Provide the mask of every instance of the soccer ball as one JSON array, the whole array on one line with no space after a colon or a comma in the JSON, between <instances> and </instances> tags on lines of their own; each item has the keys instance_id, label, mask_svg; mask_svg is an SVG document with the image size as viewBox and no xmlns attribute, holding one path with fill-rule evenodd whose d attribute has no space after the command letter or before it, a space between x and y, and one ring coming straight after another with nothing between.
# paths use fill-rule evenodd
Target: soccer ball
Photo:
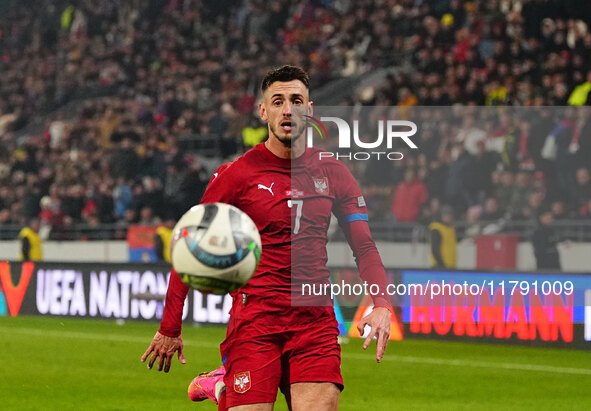
<instances>
[{"instance_id":1,"label":"soccer ball","mask_svg":"<svg viewBox=\"0 0 591 411\"><path fill-rule=\"evenodd\" d=\"M246 213L233 206L223 203L197 204L183 215L174 227L171 248L172 265L177 272L181 280L190 287L207 293L222 294L234 291L242 286L252 277L259 263L262 248L260 236L255 224Z\"/></svg>"}]
</instances>

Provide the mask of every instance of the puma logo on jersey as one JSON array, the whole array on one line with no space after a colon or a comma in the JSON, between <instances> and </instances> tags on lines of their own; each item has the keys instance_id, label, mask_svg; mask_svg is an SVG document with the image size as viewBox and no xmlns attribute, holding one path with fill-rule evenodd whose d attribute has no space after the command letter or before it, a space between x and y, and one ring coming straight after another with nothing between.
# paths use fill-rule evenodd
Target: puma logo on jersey
<instances>
[{"instance_id":1,"label":"puma logo on jersey","mask_svg":"<svg viewBox=\"0 0 591 411\"><path fill-rule=\"evenodd\" d=\"M262 184L258 184L258 189L263 189L269 191L274 197L274 194L272 190L272 188L274 184L274 182L268 187L267 187Z\"/></svg>"}]
</instances>

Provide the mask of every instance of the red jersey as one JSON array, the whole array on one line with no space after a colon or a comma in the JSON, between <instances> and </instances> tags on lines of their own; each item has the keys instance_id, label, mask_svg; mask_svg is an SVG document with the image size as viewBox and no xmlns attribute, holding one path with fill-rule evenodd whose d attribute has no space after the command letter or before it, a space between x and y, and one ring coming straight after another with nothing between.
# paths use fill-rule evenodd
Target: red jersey
<instances>
[{"instance_id":1,"label":"red jersey","mask_svg":"<svg viewBox=\"0 0 591 411\"><path fill-rule=\"evenodd\" d=\"M260 301L260 312L271 311L291 306L292 302L291 296L297 293L294 281L294 275L302 282L317 283L328 283L330 273L326 266L327 258L327 232L332 212L337 217L357 258L361 274L365 279L385 287L386 281L384 269L367 226L367 210L359 186L345 165L340 161L330 158L318 159L320 149L310 148L298 159L282 159L271 153L262 142L230 164L220 167L214 175L202 199L202 203L222 202L234 205L249 215L255 223L260 233L262 244L262 252L259 265L251 280L235 293L243 293ZM180 315L167 315L170 310L179 311L178 307L172 308L182 297L180 311L188 288L178 280L171 277L169 292L175 301L167 295L165 314L161 328L167 335L177 334L177 326L180 333ZM377 305L390 305L387 297L376 297L373 302ZM356 227L356 231L351 231L351 227Z\"/></svg>"}]
</instances>

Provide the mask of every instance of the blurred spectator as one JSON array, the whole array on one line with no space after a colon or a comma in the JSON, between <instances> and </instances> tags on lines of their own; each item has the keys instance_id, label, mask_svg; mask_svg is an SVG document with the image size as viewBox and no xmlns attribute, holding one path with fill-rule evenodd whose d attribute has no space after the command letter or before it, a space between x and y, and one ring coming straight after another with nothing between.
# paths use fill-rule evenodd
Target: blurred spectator
<instances>
[{"instance_id":1,"label":"blurred spectator","mask_svg":"<svg viewBox=\"0 0 591 411\"><path fill-rule=\"evenodd\" d=\"M38 234L40 227L39 220L33 218L20 232L18 237L19 237L21 249L19 257L19 261L42 261L43 258L42 243L41 239Z\"/></svg>"},{"instance_id":2,"label":"blurred spectator","mask_svg":"<svg viewBox=\"0 0 591 411\"><path fill-rule=\"evenodd\" d=\"M575 87L568 99L568 104L572 106L576 106L591 105L591 70L586 73L586 81L583 83Z\"/></svg>"},{"instance_id":3,"label":"blurred spectator","mask_svg":"<svg viewBox=\"0 0 591 411\"><path fill-rule=\"evenodd\" d=\"M542 194L538 192L531 192L528 202L528 206L522 210L521 214L517 218L517 219L521 218L525 220L529 220L534 221L538 216L542 206L544 198Z\"/></svg>"},{"instance_id":4,"label":"blurred spectator","mask_svg":"<svg viewBox=\"0 0 591 411\"><path fill-rule=\"evenodd\" d=\"M485 200L484 205L483 211L481 217L482 221L494 221L499 219L503 217L503 212L499 209L499 205L497 201L494 197L490 197Z\"/></svg>"},{"instance_id":5,"label":"blurred spectator","mask_svg":"<svg viewBox=\"0 0 591 411\"><path fill-rule=\"evenodd\" d=\"M467 237L473 237L481 233L481 227L480 218L482 214L483 209L481 205L476 205L468 208L466 215L466 220L467 226L464 231L463 235Z\"/></svg>"},{"instance_id":6,"label":"blurred spectator","mask_svg":"<svg viewBox=\"0 0 591 411\"><path fill-rule=\"evenodd\" d=\"M50 123L48 131L50 139L50 147L55 148L59 145L61 141L66 135L66 130L69 125L65 120L64 122L64 116L62 112L58 112L56 115L56 119Z\"/></svg>"},{"instance_id":7,"label":"blurred spectator","mask_svg":"<svg viewBox=\"0 0 591 411\"><path fill-rule=\"evenodd\" d=\"M537 264L537 269L560 270L560 261L559 252L557 247L558 241L552 225L554 218L552 211L549 209L545 209L539 214L538 225L532 236L532 243Z\"/></svg>"},{"instance_id":8,"label":"blurred spectator","mask_svg":"<svg viewBox=\"0 0 591 411\"><path fill-rule=\"evenodd\" d=\"M421 206L419 214L417 221L421 226L428 227L431 222L435 219L435 215L433 215L431 209L430 204L426 203L425 203L421 205Z\"/></svg>"},{"instance_id":9,"label":"blurred spectator","mask_svg":"<svg viewBox=\"0 0 591 411\"><path fill-rule=\"evenodd\" d=\"M249 125L245 127L242 131L243 143L245 147L249 148L253 147L263 141L267 138L267 128L266 124L262 124L260 120L251 115L251 120L249 121Z\"/></svg>"},{"instance_id":10,"label":"blurred spectator","mask_svg":"<svg viewBox=\"0 0 591 411\"><path fill-rule=\"evenodd\" d=\"M530 183L530 175L526 172L519 172L516 176L509 204L509 208L513 216L519 219L527 218L530 214L529 208L530 204L530 198L532 194Z\"/></svg>"},{"instance_id":11,"label":"blurred spectator","mask_svg":"<svg viewBox=\"0 0 591 411\"><path fill-rule=\"evenodd\" d=\"M428 188L428 193L431 198L436 198L440 200L444 200L445 198L446 183L448 176L448 166L439 159L434 159L429 165L429 171L427 176L425 182Z\"/></svg>"},{"instance_id":12,"label":"blurred spectator","mask_svg":"<svg viewBox=\"0 0 591 411\"><path fill-rule=\"evenodd\" d=\"M590 174L589 169L585 168L579 168L576 173L576 201L575 205L576 209L579 209L586 204L591 200L591 178Z\"/></svg>"},{"instance_id":13,"label":"blurred spectator","mask_svg":"<svg viewBox=\"0 0 591 411\"><path fill-rule=\"evenodd\" d=\"M570 216L566 209L564 201L560 200L557 200L552 202L551 206L551 210L555 221L566 220L570 218Z\"/></svg>"},{"instance_id":14,"label":"blurred spectator","mask_svg":"<svg viewBox=\"0 0 591 411\"><path fill-rule=\"evenodd\" d=\"M83 241L92 240L104 240L109 239L110 234L106 231L100 230L100 222L95 211L90 211L83 214L83 221L79 227L80 235L79 239Z\"/></svg>"},{"instance_id":15,"label":"blurred spectator","mask_svg":"<svg viewBox=\"0 0 591 411\"><path fill-rule=\"evenodd\" d=\"M187 169L181 181L177 196L180 201L180 210L184 211L199 203L200 200L204 192L209 180L209 176L206 171L205 168L197 164L193 163Z\"/></svg>"},{"instance_id":16,"label":"blurred spectator","mask_svg":"<svg viewBox=\"0 0 591 411\"><path fill-rule=\"evenodd\" d=\"M169 215L165 220L161 226L157 228L154 239L155 247L155 252L158 260L166 262L171 263L171 245L172 239L173 229L176 223L176 219Z\"/></svg>"},{"instance_id":17,"label":"blurred spectator","mask_svg":"<svg viewBox=\"0 0 591 411\"><path fill-rule=\"evenodd\" d=\"M470 188L474 186L473 182L474 176L470 174L470 169L473 163L471 155L467 152L464 143L456 143L452 150L452 161L450 164L446 184L446 201L457 209L464 210L471 202Z\"/></svg>"},{"instance_id":18,"label":"blurred spectator","mask_svg":"<svg viewBox=\"0 0 591 411\"><path fill-rule=\"evenodd\" d=\"M583 167L589 168L589 160L591 157L591 107L586 107L578 108L578 117L577 121L578 131L577 137L571 146L575 156L575 166L577 169Z\"/></svg>"},{"instance_id":19,"label":"blurred spectator","mask_svg":"<svg viewBox=\"0 0 591 411\"><path fill-rule=\"evenodd\" d=\"M479 201L492 192L493 183L492 182L492 176L499 163L499 155L495 152L486 150L484 140L477 143L476 152L472 158L472 164L469 172L474 174L472 179L474 186L471 191L473 192L471 197Z\"/></svg>"},{"instance_id":20,"label":"blurred spectator","mask_svg":"<svg viewBox=\"0 0 591 411\"><path fill-rule=\"evenodd\" d=\"M506 169L516 171L520 164L520 147L521 131L517 125L518 119L514 119L509 115L505 115L500 116L501 128L503 129L502 134L502 139L503 145L501 151L501 159L503 164Z\"/></svg>"},{"instance_id":21,"label":"blurred spectator","mask_svg":"<svg viewBox=\"0 0 591 411\"><path fill-rule=\"evenodd\" d=\"M47 195L40 200L40 204L41 210L39 214L39 218L41 226L46 226L50 228L56 226L60 226L63 222L65 216L64 215L61 209L61 203L55 199Z\"/></svg>"},{"instance_id":22,"label":"blurred spectator","mask_svg":"<svg viewBox=\"0 0 591 411\"><path fill-rule=\"evenodd\" d=\"M137 149L139 167L136 171L136 175L153 177L161 181L165 179L166 173L166 166L164 150L165 149L165 145L159 141L157 136L151 133L147 138L144 144Z\"/></svg>"},{"instance_id":23,"label":"blurred spectator","mask_svg":"<svg viewBox=\"0 0 591 411\"><path fill-rule=\"evenodd\" d=\"M126 232L129 227L138 223L138 219L137 214L135 210L129 207L124 213L123 219L118 220L116 224L116 238L126 238Z\"/></svg>"},{"instance_id":24,"label":"blurred spectator","mask_svg":"<svg viewBox=\"0 0 591 411\"><path fill-rule=\"evenodd\" d=\"M369 161L364 171L364 174L362 178L363 185L375 185L381 187L393 187L397 186L401 179L398 175L398 169L401 165L396 163L393 167L388 161Z\"/></svg>"},{"instance_id":25,"label":"blurred spectator","mask_svg":"<svg viewBox=\"0 0 591 411\"><path fill-rule=\"evenodd\" d=\"M109 184L104 182L99 185L98 190L94 197L96 199L88 201L83 210L83 215L85 212L85 210L90 203L94 202L96 209L96 215L99 221L99 222L110 223L115 222L115 212L114 195L113 190Z\"/></svg>"},{"instance_id":26,"label":"blurred spectator","mask_svg":"<svg viewBox=\"0 0 591 411\"><path fill-rule=\"evenodd\" d=\"M550 108L543 107L532 112L531 124L526 143L527 152L534 162L535 169L543 172L547 174L551 169L553 163L542 157L542 148L548 135L552 130L555 124L553 118Z\"/></svg>"},{"instance_id":27,"label":"blurred spectator","mask_svg":"<svg viewBox=\"0 0 591 411\"><path fill-rule=\"evenodd\" d=\"M139 216L139 220L137 224L145 226L154 226L158 224L160 224L160 219L154 215L153 209L147 206L145 206L141 208Z\"/></svg>"},{"instance_id":28,"label":"blurred spectator","mask_svg":"<svg viewBox=\"0 0 591 411\"><path fill-rule=\"evenodd\" d=\"M100 146L104 149L110 149L114 146L111 138L114 132L120 124L120 118L112 107L107 107L104 114L98 123L99 130L99 134L98 141Z\"/></svg>"},{"instance_id":29,"label":"blurred spectator","mask_svg":"<svg viewBox=\"0 0 591 411\"><path fill-rule=\"evenodd\" d=\"M40 212L40 207L41 193L38 178L37 176L32 174L28 174L26 180L26 186L22 200L22 208L23 214L25 219L29 220L35 218L37 218Z\"/></svg>"},{"instance_id":30,"label":"blurred spectator","mask_svg":"<svg viewBox=\"0 0 591 411\"><path fill-rule=\"evenodd\" d=\"M113 152L110 162L110 173L115 178L121 177L126 180L132 179L138 171L140 159L135 149L134 149L131 137L125 135L121 141L118 149Z\"/></svg>"},{"instance_id":31,"label":"blurred spectator","mask_svg":"<svg viewBox=\"0 0 591 411\"><path fill-rule=\"evenodd\" d=\"M150 177L144 177L143 184L144 189L142 194L138 198L138 203L145 207L147 207L151 209L155 217L160 219L164 217L168 207L165 203L163 191L160 183L158 179Z\"/></svg>"},{"instance_id":32,"label":"blurred spectator","mask_svg":"<svg viewBox=\"0 0 591 411\"><path fill-rule=\"evenodd\" d=\"M62 209L66 216L70 217L75 223L81 222L82 216L82 211L84 207L84 202L82 190L82 186L76 184L68 187L67 192L62 202Z\"/></svg>"},{"instance_id":33,"label":"blurred spectator","mask_svg":"<svg viewBox=\"0 0 591 411\"><path fill-rule=\"evenodd\" d=\"M591 219L591 200L590 200L582 206L579 210L577 216L582 219Z\"/></svg>"},{"instance_id":34,"label":"blurred spectator","mask_svg":"<svg viewBox=\"0 0 591 411\"><path fill-rule=\"evenodd\" d=\"M556 142L555 172L557 176L557 182L562 194L568 197L572 202L576 195L575 193L574 160L573 154L570 148L572 142L575 137L575 124L574 119L575 113L573 109L570 109L564 113L563 119L560 122L549 134L555 138Z\"/></svg>"},{"instance_id":35,"label":"blurred spectator","mask_svg":"<svg viewBox=\"0 0 591 411\"><path fill-rule=\"evenodd\" d=\"M431 253L431 263L432 267L441 269L450 268L455 268L457 259L457 242L455 230L452 225L453 221L453 209L448 206L444 206L438 219L429 225L429 234Z\"/></svg>"},{"instance_id":36,"label":"blurred spectator","mask_svg":"<svg viewBox=\"0 0 591 411\"><path fill-rule=\"evenodd\" d=\"M394 192L391 211L398 222L416 222L420 211L421 205L428 200L428 193L427 188L423 182L418 179L415 171L411 168L407 168L404 175L404 181L397 186Z\"/></svg>"},{"instance_id":37,"label":"blurred spectator","mask_svg":"<svg viewBox=\"0 0 591 411\"><path fill-rule=\"evenodd\" d=\"M484 131L480 129L475 126L475 120L473 116L469 115L464 118L464 123L462 128L456 137L456 142L463 144L465 149L469 154L473 155L477 155L478 147L479 143L485 143L486 135Z\"/></svg>"},{"instance_id":38,"label":"blurred spectator","mask_svg":"<svg viewBox=\"0 0 591 411\"><path fill-rule=\"evenodd\" d=\"M495 193L495 197L498 203L500 209L505 210L509 210L515 190L514 185L514 178L513 174L509 171L503 171L494 189Z\"/></svg>"},{"instance_id":39,"label":"blurred spectator","mask_svg":"<svg viewBox=\"0 0 591 411\"><path fill-rule=\"evenodd\" d=\"M123 178L121 177L118 184L113 192L113 198L115 209L115 213L117 218L122 218L131 205L133 197L132 189L130 184Z\"/></svg>"}]
</instances>

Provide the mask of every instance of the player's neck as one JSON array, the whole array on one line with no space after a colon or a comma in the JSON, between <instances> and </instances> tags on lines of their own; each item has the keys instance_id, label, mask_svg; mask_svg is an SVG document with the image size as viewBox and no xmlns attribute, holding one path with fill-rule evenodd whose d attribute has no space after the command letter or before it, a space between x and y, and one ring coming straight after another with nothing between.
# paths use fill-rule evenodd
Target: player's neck
<instances>
[{"instance_id":1,"label":"player's neck","mask_svg":"<svg viewBox=\"0 0 591 411\"><path fill-rule=\"evenodd\" d=\"M304 153L305 149L305 145L303 143L304 139L301 138L296 140L294 145L291 147L287 147L276 138L271 135L268 140L264 143L268 150L276 156L283 159L292 159L300 157Z\"/></svg>"}]
</instances>

